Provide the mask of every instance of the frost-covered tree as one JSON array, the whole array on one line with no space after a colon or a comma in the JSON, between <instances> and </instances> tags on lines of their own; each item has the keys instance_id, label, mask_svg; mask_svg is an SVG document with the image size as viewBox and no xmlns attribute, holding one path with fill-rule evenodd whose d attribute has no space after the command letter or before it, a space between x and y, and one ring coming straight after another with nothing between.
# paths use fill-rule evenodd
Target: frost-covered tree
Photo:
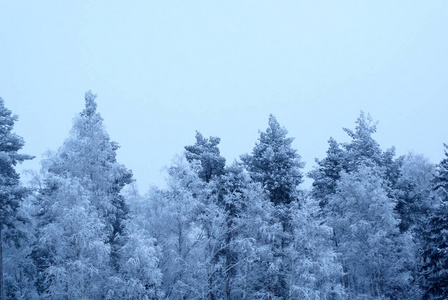
<instances>
[{"instance_id":1,"label":"frost-covered tree","mask_svg":"<svg viewBox=\"0 0 448 300\"><path fill-rule=\"evenodd\" d=\"M411 230L416 234L420 236L422 232L424 225L429 217L429 213L434 205L434 202L430 195L432 189L435 167L428 159L421 155L410 153L400 158L400 175L398 180L394 187L398 201L396 209L401 219L400 226L401 231Z\"/></svg>"},{"instance_id":2,"label":"frost-covered tree","mask_svg":"<svg viewBox=\"0 0 448 300\"><path fill-rule=\"evenodd\" d=\"M119 272L119 252L124 243L124 221L127 217L128 209L120 192L122 188L132 180L132 173L116 161L117 144L111 141L103 125L103 120L96 109L95 95L88 91L85 96L85 108L75 120L69 137L59 149L43 161L44 185L37 198L36 205L40 209L37 216L39 229L37 242L33 253L39 273L38 289L41 294L49 297L79 299L83 297L98 298L113 295L114 285L107 281L112 274Z\"/></svg>"},{"instance_id":3,"label":"frost-covered tree","mask_svg":"<svg viewBox=\"0 0 448 300\"><path fill-rule=\"evenodd\" d=\"M275 299L274 289L278 282L272 279L279 277L281 259L273 255L274 242L278 240L283 234L281 225L275 214L274 206L267 196L266 191L262 188L260 183L255 183L239 163L235 163L228 167L220 182L220 205L224 207L225 221L222 228L221 251L218 263L222 282L225 283L221 287L225 292L221 298L230 299Z\"/></svg>"},{"instance_id":4,"label":"frost-covered tree","mask_svg":"<svg viewBox=\"0 0 448 300\"><path fill-rule=\"evenodd\" d=\"M196 134L196 142L194 145L185 147L185 156L188 162L193 166L200 179L205 182L200 193L196 193L195 196L200 204L200 208L197 223L203 231L204 235L203 263L203 267L206 272L207 284L207 299L216 299L224 297L224 288L222 284L223 280L220 273L221 265L221 256L225 254L222 249L225 237L226 225L225 219L226 209L222 202L222 191L219 186L223 184L221 178L225 172L225 159L220 154L218 146L220 139L217 137L204 138L198 131Z\"/></svg>"},{"instance_id":5,"label":"frost-covered tree","mask_svg":"<svg viewBox=\"0 0 448 300\"><path fill-rule=\"evenodd\" d=\"M16 223L20 217L17 212L23 197L27 194L27 190L19 185L19 175L15 170L15 166L19 163L34 158L31 156L18 153L24 145L24 139L13 132L14 124L17 121L18 117L5 107L4 100L0 97L0 299L4 299L4 269L3 246L5 242L18 242L18 232L16 229Z\"/></svg>"},{"instance_id":6,"label":"frost-covered tree","mask_svg":"<svg viewBox=\"0 0 448 300\"><path fill-rule=\"evenodd\" d=\"M45 163L49 172L60 176L80 178L83 186L95 195L92 199L94 206L98 209L101 216L105 218L107 224L108 236L112 248L113 264L118 248L119 240L123 230L123 221L126 217L127 208L123 198L120 194L121 189L132 181L132 172L116 161L116 151L119 147L117 143L110 140L109 136L104 127L102 117L97 111L96 96L89 91L85 95L85 108L75 120L69 137L53 158Z\"/></svg>"},{"instance_id":7,"label":"frost-covered tree","mask_svg":"<svg viewBox=\"0 0 448 300\"><path fill-rule=\"evenodd\" d=\"M163 274L162 288L167 299L191 299L204 297L208 285L203 267L204 255L204 229L200 226L199 217L202 209L200 200L198 198L202 192L205 183L197 175L197 170L201 167L196 164L189 164L184 157L177 157L168 169L167 185L166 189L152 189L147 196L150 209L151 216L148 220L150 223L151 233L157 240L162 252L160 267Z\"/></svg>"},{"instance_id":8,"label":"frost-covered tree","mask_svg":"<svg viewBox=\"0 0 448 300\"><path fill-rule=\"evenodd\" d=\"M200 178L208 183L212 178L223 174L225 165L225 160L220 154L218 146L220 142L220 138L214 137L204 138L200 132L196 132L196 144L189 146L185 146L185 155L188 162L198 161L200 163L200 167L198 170L198 175Z\"/></svg>"},{"instance_id":9,"label":"frost-covered tree","mask_svg":"<svg viewBox=\"0 0 448 300\"><path fill-rule=\"evenodd\" d=\"M241 158L254 181L262 183L264 189L269 192L269 196L274 205L288 204L297 199L297 187L302 181L303 176L301 170L304 166L300 156L295 149L292 148L292 143L294 139L287 137L288 131L280 125L274 116L270 114L269 121L269 126L265 132L260 132L259 141L254 148L251 155L243 155Z\"/></svg>"},{"instance_id":10,"label":"frost-covered tree","mask_svg":"<svg viewBox=\"0 0 448 300\"><path fill-rule=\"evenodd\" d=\"M148 200L140 195L134 183L125 188L123 195L130 208L129 218L125 222L125 235L124 244L120 251L120 272L112 278L120 288L116 289L113 298L136 300L163 299L164 295L161 288L162 278L162 274L160 270L160 259L161 255L160 248L156 239L152 237L152 233L153 229L149 220L151 217Z\"/></svg>"},{"instance_id":11,"label":"frost-covered tree","mask_svg":"<svg viewBox=\"0 0 448 300\"><path fill-rule=\"evenodd\" d=\"M270 114L269 121L269 126L265 132L260 132L259 142L255 146L251 155L243 155L241 158L245 165L251 177L255 182L259 182L267 193L270 200L275 207L275 214L282 227L282 234L276 237L278 239L273 242L272 249L274 257L278 262L278 271L271 274L272 281L274 284L272 292L277 297L285 297L287 294L287 283L286 279L287 275L290 271L290 264L289 259L284 252L290 242L292 229L290 222L290 205L298 200L300 194L298 188L303 176L301 170L304 165L296 150L292 148L293 138L287 137L288 131L280 125L274 116Z\"/></svg>"},{"instance_id":12,"label":"frost-covered tree","mask_svg":"<svg viewBox=\"0 0 448 300\"><path fill-rule=\"evenodd\" d=\"M225 299L256 299L271 298L275 296L272 291L275 284L271 280L272 273L270 269L276 262L272 254L271 242L277 237L282 235L281 227L274 215L273 205L268 199L260 184L253 182L241 164L236 162L227 168L225 173L219 181L219 199L218 204L223 210L224 219L220 229L219 250L218 260L216 264L219 271L218 282L222 282L219 287L221 291L218 295Z\"/></svg>"},{"instance_id":13,"label":"frost-covered tree","mask_svg":"<svg viewBox=\"0 0 448 300\"><path fill-rule=\"evenodd\" d=\"M291 258L291 272L288 279L288 285L289 289L287 299L345 299L345 293L344 288L341 283L343 272L338 255L334 250L332 246L333 231L331 227L323 223L319 215L319 206L317 202L309 197L305 197L301 203L300 207L296 203L292 209L292 225L293 229L292 240L288 253Z\"/></svg>"},{"instance_id":14,"label":"frost-covered tree","mask_svg":"<svg viewBox=\"0 0 448 300\"><path fill-rule=\"evenodd\" d=\"M377 141L371 136L377 131L376 122L373 121L370 115L366 115L362 111L356 122L357 125L354 131L350 129L346 128L343 129L349 136L352 140L348 143L342 145L347 154L346 163L347 172L349 172L357 170L361 163L378 166L384 165L383 153Z\"/></svg>"},{"instance_id":15,"label":"frost-covered tree","mask_svg":"<svg viewBox=\"0 0 448 300\"><path fill-rule=\"evenodd\" d=\"M329 196L335 193L337 184L340 179L340 175L342 171L349 173L357 171L359 167L364 165L373 166L384 168L382 175L386 181L387 185L391 187L395 184L399 176L399 165L393 158L395 154L394 147L383 152L378 143L373 136L377 129L376 124L368 113L367 117L362 111L357 120L355 130L344 128L343 129L352 140L347 143L338 143L332 138L328 141L329 147L327 153L327 157L321 160L316 159L317 167L308 174L313 180L312 196L320 202L321 207L325 206Z\"/></svg>"},{"instance_id":16,"label":"frost-covered tree","mask_svg":"<svg viewBox=\"0 0 448 300\"><path fill-rule=\"evenodd\" d=\"M341 150L340 144L335 141L332 137L328 140L329 148L327 151L327 156L321 160L316 159L317 167L307 175L313 179L312 188L312 195L314 199L318 199L321 207L324 207L328 201L328 197L329 197L336 192L337 184L338 180L340 179L341 173L346 167L346 154L342 148Z\"/></svg>"},{"instance_id":17,"label":"frost-covered tree","mask_svg":"<svg viewBox=\"0 0 448 300\"><path fill-rule=\"evenodd\" d=\"M221 252L220 265L222 281L226 285L222 288L226 299L232 299L232 295L235 295L235 279L238 269L237 269L240 259L238 248L238 244L241 236L241 216L246 209L248 204L245 192L248 186L248 177L244 175L242 167L235 163L226 169L225 175L223 175L219 184L220 188L220 204L223 209L224 219L222 231Z\"/></svg>"},{"instance_id":18,"label":"frost-covered tree","mask_svg":"<svg viewBox=\"0 0 448 300\"><path fill-rule=\"evenodd\" d=\"M14 225L16 233L12 243L4 243L3 247L4 267L4 283L5 289L4 291L6 299L37 299L38 297L35 285L36 274L35 266L31 257L32 245L35 240L34 236L36 227L32 217L32 207L31 202L33 198L31 192L22 202L17 211L18 218Z\"/></svg>"},{"instance_id":19,"label":"frost-covered tree","mask_svg":"<svg viewBox=\"0 0 448 300\"><path fill-rule=\"evenodd\" d=\"M104 298L108 279L112 274L109 266L111 249L105 229L106 225L91 200L92 196L90 192L84 188L79 179L75 178L67 178L49 175L46 180L47 188L42 193L40 206L42 213L39 224L38 241L34 251L37 262L39 277L39 290L42 297L46 299L93 299Z\"/></svg>"},{"instance_id":20,"label":"frost-covered tree","mask_svg":"<svg viewBox=\"0 0 448 300\"><path fill-rule=\"evenodd\" d=\"M424 299L446 299L448 296L448 145L444 144L445 148L445 157L437 166L433 184L434 194L434 199L436 203L424 234L423 259L423 264L421 272L422 278L422 285L424 293Z\"/></svg>"},{"instance_id":21,"label":"frost-covered tree","mask_svg":"<svg viewBox=\"0 0 448 300\"><path fill-rule=\"evenodd\" d=\"M390 198L386 190L382 168L365 165L360 165L356 171L349 173L343 172L335 193L330 199L325 208L328 225L333 227L336 251L342 255L342 263L346 274L344 280L350 299L369 299L392 298L410 299L417 294L416 289L410 285L411 277L407 264L414 258L414 245L410 234L400 234L398 226L399 220L395 212L395 200Z\"/></svg>"}]
</instances>

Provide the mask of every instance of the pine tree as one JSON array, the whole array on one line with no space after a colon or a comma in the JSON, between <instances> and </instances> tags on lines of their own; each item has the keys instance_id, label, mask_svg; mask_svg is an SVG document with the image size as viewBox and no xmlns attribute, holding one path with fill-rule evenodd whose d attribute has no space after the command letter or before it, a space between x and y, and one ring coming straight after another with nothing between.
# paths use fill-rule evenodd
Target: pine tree
<instances>
[{"instance_id":1,"label":"pine tree","mask_svg":"<svg viewBox=\"0 0 448 300\"><path fill-rule=\"evenodd\" d=\"M297 199L297 187L302 181L302 174L300 169L304 167L304 163L300 161L301 157L298 155L296 150L292 148L292 143L294 139L286 137L288 131L280 125L274 116L270 114L269 121L269 126L265 132L260 132L259 141L254 148L251 155L245 155L241 157L252 179L256 182L262 183L263 187L269 192L269 196L274 205L288 204Z\"/></svg>"},{"instance_id":2,"label":"pine tree","mask_svg":"<svg viewBox=\"0 0 448 300\"><path fill-rule=\"evenodd\" d=\"M288 138L286 129L280 125L274 116L270 114L269 121L269 126L265 132L260 132L259 142L255 146L251 155L245 155L241 157L251 177L255 182L259 182L267 193L270 200L275 207L275 214L281 225L282 229L282 233L273 241L272 248L274 257L278 262L278 268L271 269L277 271L270 273L273 284L271 293L276 297L286 297L288 288L286 279L287 275L290 271L290 265L289 258L284 254L291 240L292 229L290 224L291 218L290 209L292 204L298 201L300 193L298 187L302 180L301 168L305 165L299 160L301 159L296 150L292 148L293 138Z\"/></svg>"},{"instance_id":3,"label":"pine tree","mask_svg":"<svg viewBox=\"0 0 448 300\"><path fill-rule=\"evenodd\" d=\"M14 123L17 121L18 117L5 107L3 99L0 97L0 205L0 294L0 299L4 299L3 260L3 243L9 237L4 235L14 236L13 232L15 228L15 223L18 217L17 211L21 201L28 191L19 185L19 175L15 170L15 166L19 163L34 158L31 156L17 153L24 145L24 140L19 136L13 132Z\"/></svg>"},{"instance_id":4,"label":"pine tree","mask_svg":"<svg viewBox=\"0 0 448 300\"><path fill-rule=\"evenodd\" d=\"M216 137L211 137L208 139L204 138L200 132L196 132L196 144L189 146L185 146L185 155L188 162L199 161L201 167L198 171L198 176L203 180L208 183L212 178L223 174L225 165L225 159L220 156L220 152L218 146L220 142L220 138Z\"/></svg>"},{"instance_id":5,"label":"pine tree","mask_svg":"<svg viewBox=\"0 0 448 300\"><path fill-rule=\"evenodd\" d=\"M204 267L206 271L207 283L207 299L212 299L224 298L224 289L222 286L219 271L221 267L220 263L223 252L221 249L224 237L225 217L225 208L219 200L222 197L220 188L221 182L221 178L225 172L225 159L220 155L220 151L218 147L220 140L218 137L203 138L202 133L196 132L196 142L194 145L185 147L185 157L190 164L194 165L198 176L205 184L201 192L195 196L199 200L201 207L198 222L204 231L204 240L205 244L204 255Z\"/></svg>"},{"instance_id":6,"label":"pine tree","mask_svg":"<svg viewBox=\"0 0 448 300\"><path fill-rule=\"evenodd\" d=\"M355 131L344 127L343 129L352 140L347 143L338 143L332 138L328 141L329 145L327 152L327 157L321 160L316 159L317 167L307 175L315 180L312 185L312 194L315 199L319 201L321 207L324 207L328 200L329 196L335 193L337 184L340 179L341 172L351 173L357 171L359 167L364 165L373 166L384 168L383 176L389 188L394 186L399 177L399 163L393 159L395 152L394 147L383 152L378 143L372 136L377 130L376 124L368 113L367 117L362 110L358 119L357 117ZM387 191L391 193L392 189Z\"/></svg>"}]
</instances>

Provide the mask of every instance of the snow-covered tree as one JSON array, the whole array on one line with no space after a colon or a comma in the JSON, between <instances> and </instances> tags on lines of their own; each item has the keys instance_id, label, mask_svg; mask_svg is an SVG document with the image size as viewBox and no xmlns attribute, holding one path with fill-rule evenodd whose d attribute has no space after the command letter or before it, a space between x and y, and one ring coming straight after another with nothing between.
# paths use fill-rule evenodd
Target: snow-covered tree
<instances>
[{"instance_id":1,"label":"snow-covered tree","mask_svg":"<svg viewBox=\"0 0 448 300\"><path fill-rule=\"evenodd\" d=\"M47 184L46 190L42 192L40 207L42 213L39 224L38 241L34 251L38 266L41 296L46 299L93 299L104 298L108 279L112 274L109 267L111 247L108 243L108 237L105 229L106 224L100 216L98 211L91 201L92 195L89 191L85 189L78 178L67 178L49 175L46 180Z\"/></svg>"},{"instance_id":2,"label":"snow-covered tree","mask_svg":"<svg viewBox=\"0 0 448 300\"><path fill-rule=\"evenodd\" d=\"M286 136L288 132L285 128L281 126L273 115L269 116L269 126L265 132L260 132L259 141L254 148L251 155L243 155L241 158L254 181L262 183L264 189L269 192L269 196L274 205L288 204L297 199L297 187L302 181L303 176L301 170L305 164L299 160L302 158L298 155L296 150L292 148L292 143L294 139Z\"/></svg>"},{"instance_id":3,"label":"snow-covered tree","mask_svg":"<svg viewBox=\"0 0 448 300\"><path fill-rule=\"evenodd\" d=\"M176 157L168 169L167 186L164 190L152 189L147 196L151 215L149 219L152 234L157 240L162 252L160 267L163 274L163 280L162 287L167 299L190 299L203 297L207 288L207 283L203 267L204 255L203 250L204 232L199 223L199 216L202 209L199 197L202 192L205 183L196 175L200 166L196 164L189 164L184 157Z\"/></svg>"},{"instance_id":4,"label":"snow-covered tree","mask_svg":"<svg viewBox=\"0 0 448 300\"><path fill-rule=\"evenodd\" d=\"M346 154L337 142L331 137L328 142L329 148L327 151L327 156L321 160L316 159L317 167L307 175L313 179L312 188L312 195L314 199L318 199L321 207L324 207L328 201L328 198L336 192L337 183L340 179L341 173L346 167Z\"/></svg>"},{"instance_id":5,"label":"snow-covered tree","mask_svg":"<svg viewBox=\"0 0 448 300\"><path fill-rule=\"evenodd\" d=\"M123 194L130 208L129 218L125 222L125 234L123 245L120 250L120 272L113 277L115 284L122 288L116 289L114 295L111 295L111 299L147 300L152 299L162 299L164 296L161 286L162 280L162 274L159 267L161 254L160 248L156 239L152 237L153 229L149 220L151 217L148 200L140 195L134 183L125 187Z\"/></svg>"},{"instance_id":6,"label":"snow-covered tree","mask_svg":"<svg viewBox=\"0 0 448 300\"><path fill-rule=\"evenodd\" d=\"M44 185L37 198L36 205L39 209L38 214L38 238L33 254L39 274L38 289L41 294L51 298L67 297L70 299L99 298L112 294L115 287L112 283L107 281L112 274L119 272L119 260L120 249L124 244L124 221L127 217L128 210L120 191L124 186L132 181L132 173L116 161L117 143L111 141L103 125L103 120L96 109L95 95L88 91L85 96L85 108L75 120L69 137L56 153L51 154L43 161Z\"/></svg>"},{"instance_id":7,"label":"snow-covered tree","mask_svg":"<svg viewBox=\"0 0 448 300\"><path fill-rule=\"evenodd\" d=\"M24 139L13 132L14 124L17 121L18 117L5 107L4 100L0 97L0 299L4 299L4 287L3 246L5 242L13 242L13 237L17 243L18 233L16 229L16 223L19 217L17 212L23 198L28 191L19 184L19 175L15 170L15 166L19 163L34 158L31 156L18 153L24 145Z\"/></svg>"},{"instance_id":8,"label":"snow-covered tree","mask_svg":"<svg viewBox=\"0 0 448 300\"><path fill-rule=\"evenodd\" d=\"M400 176L394 187L398 202L396 209L401 219L400 226L401 231L411 230L416 234L420 236L422 232L424 225L429 217L429 213L434 205L434 202L430 195L432 189L435 167L428 159L421 155L410 153L400 159Z\"/></svg>"},{"instance_id":9,"label":"snow-covered tree","mask_svg":"<svg viewBox=\"0 0 448 300\"><path fill-rule=\"evenodd\" d=\"M221 200L223 191L220 187L223 183L222 177L225 173L225 159L220 154L218 146L220 140L217 136L206 139L198 132L196 134L196 142L194 145L185 147L185 156L188 162L195 168L199 178L205 182L201 191L195 195L200 204L200 209L197 223L204 232L203 267L206 271L207 285L207 299L214 299L225 298L225 295L222 275L220 271L222 268L222 256L226 254L223 248L225 243L226 227L225 214L226 216L226 207Z\"/></svg>"},{"instance_id":10,"label":"snow-covered tree","mask_svg":"<svg viewBox=\"0 0 448 300\"><path fill-rule=\"evenodd\" d=\"M357 120L355 130L344 128L343 129L352 140L347 143L338 143L332 138L328 141L329 147L327 153L327 157L321 160L316 159L317 167L308 174L314 181L312 185L312 194L314 198L320 202L321 207L325 206L329 196L335 193L337 184L343 171L349 173L357 171L359 167L364 165L373 166L384 168L382 175L386 181L387 185L391 187L395 184L399 176L399 165L393 158L395 154L394 147L383 152L378 143L372 136L377 131L376 124L368 113L367 117L362 111Z\"/></svg>"},{"instance_id":11,"label":"snow-covered tree","mask_svg":"<svg viewBox=\"0 0 448 300\"><path fill-rule=\"evenodd\" d=\"M223 174L225 165L225 160L220 154L218 146L220 142L220 138L214 137L204 138L200 132L196 132L196 143L193 145L185 147L185 154L187 161L191 163L191 162L195 161L199 162L201 167L198 170L198 175L200 178L208 183L212 178Z\"/></svg>"},{"instance_id":12,"label":"snow-covered tree","mask_svg":"<svg viewBox=\"0 0 448 300\"><path fill-rule=\"evenodd\" d=\"M292 224L293 230L292 241L287 253L291 258L291 272L288 279L289 284L288 299L344 299L346 295L341 280L343 274L342 269L338 255L334 250L332 246L333 232L332 228L324 224L319 216L319 206L317 202L309 197L304 197L300 206L296 204L292 208Z\"/></svg>"},{"instance_id":13,"label":"snow-covered tree","mask_svg":"<svg viewBox=\"0 0 448 300\"><path fill-rule=\"evenodd\" d=\"M421 272L422 278L422 286L424 293L424 299L446 299L448 296L448 145L444 144L445 148L445 158L437 165L433 185L434 192L433 196L436 203L433 209L431 216L424 233L423 260L423 264Z\"/></svg>"},{"instance_id":14,"label":"snow-covered tree","mask_svg":"<svg viewBox=\"0 0 448 300\"><path fill-rule=\"evenodd\" d=\"M75 120L69 137L53 158L44 163L49 172L61 176L79 178L85 188L95 195L92 199L94 205L99 211L100 216L104 217L107 224L109 242L112 247L112 263L115 264L120 236L123 230L123 221L126 217L127 208L123 198L120 194L121 189L132 181L132 172L116 161L116 151L119 147L117 143L110 140L109 136L104 127L102 117L97 111L96 96L89 91L85 95L85 108Z\"/></svg>"},{"instance_id":15,"label":"snow-covered tree","mask_svg":"<svg viewBox=\"0 0 448 300\"><path fill-rule=\"evenodd\" d=\"M272 241L277 237L282 235L281 226L274 216L273 204L269 201L265 192L259 183L253 182L240 163L235 162L226 169L218 184L220 188L218 205L222 209L224 217L220 229L221 233L218 241L220 248L217 264L219 275L217 279L223 283L219 287L221 291L218 295L222 298L229 299L259 299L273 297L272 291L274 286L269 267L276 263L271 250Z\"/></svg>"},{"instance_id":16,"label":"snow-covered tree","mask_svg":"<svg viewBox=\"0 0 448 300\"><path fill-rule=\"evenodd\" d=\"M411 275L407 265L414 257L415 248L410 234L400 234L398 226L399 222L395 212L395 200L390 198L386 190L387 186L381 168L363 165L359 165L356 171L349 173L343 172L335 193L330 199L325 208L328 225L333 227L336 251L342 255L342 263L346 274L344 280L350 299L359 299L363 297L370 299L392 298L396 297L410 299L417 291L410 286Z\"/></svg>"},{"instance_id":17,"label":"snow-covered tree","mask_svg":"<svg viewBox=\"0 0 448 300\"><path fill-rule=\"evenodd\" d=\"M269 121L269 126L265 132L260 132L259 142L255 146L251 155L243 155L241 158L245 165L251 177L255 182L259 182L267 193L270 200L275 207L275 214L282 227L282 234L278 236L276 241L273 241L272 249L274 257L278 262L278 271L271 274L272 281L274 284L272 292L277 297L285 297L287 294L287 275L290 271L290 264L289 259L284 252L290 242L292 230L290 220L290 205L298 201L300 193L298 187L301 182L303 176L301 170L304 165L296 150L292 148L293 138L287 137L288 131L280 125L274 116L270 114Z\"/></svg>"},{"instance_id":18,"label":"snow-covered tree","mask_svg":"<svg viewBox=\"0 0 448 300\"><path fill-rule=\"evenodd\" d=\"M223 298L228 299L276 299L274 291L278 281L272 280L279 277L281 259L273 255L275 244L283 234L281 225L275 214L273 203L269 199L266 192L259 183L255 183L239 163L235 163L228 167L220 182L221 192L220 205L224 206L225 222L223 228L223 239L221 239L221 252L219 264L222 280L225 284Z\"/></svg>"}]
</instances>

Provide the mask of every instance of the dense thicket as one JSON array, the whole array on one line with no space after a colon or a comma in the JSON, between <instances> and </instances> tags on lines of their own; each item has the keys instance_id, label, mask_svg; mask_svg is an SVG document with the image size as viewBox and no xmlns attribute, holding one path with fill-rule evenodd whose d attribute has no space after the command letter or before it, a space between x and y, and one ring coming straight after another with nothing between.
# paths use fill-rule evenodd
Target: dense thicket
<instances>
[{"instance_id":1,"label":"dense thicket","mask_svg":"<svg viewBox=\"0 0 448 300\"><path fill-rule=\"evenodd\" d=\"M22 187L14 167L31 156L17 153L25 142L11 131L16 120L0 98L0 280L0 299L352 299L446 299L448 295L448 151L439 165L433 166L424 156L412 153L396 158L394 148L383 151L373 136L377 128L369 115L360 114L354 130L345 129L350 142L339 143L331 137L326 157L316 161L317 166L307 175L314 180L310 192L301 188L304 164L285 128L271 114L266 131L262 131L252 151L228 166L220 153L218 137L205 137L197 131L194 144L185 146L184 152L173 159L166 171L166 184L164 188L152 187L144 196L138 192L132 178L132 172L116 160L117 143L111 141L98 111L94 93L86 92L85 108L74 120L69 136L58 150L47 154L40 173L35 175L28 189Z\"/></svg>"}]
</instances>

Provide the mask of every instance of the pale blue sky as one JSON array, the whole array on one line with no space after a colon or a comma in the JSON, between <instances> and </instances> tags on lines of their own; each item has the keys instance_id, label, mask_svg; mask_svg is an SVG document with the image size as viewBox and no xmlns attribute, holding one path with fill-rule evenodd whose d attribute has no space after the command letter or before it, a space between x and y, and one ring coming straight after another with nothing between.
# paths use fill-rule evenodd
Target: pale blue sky
<instances>
[{"instance_id":1,"label":"pale blue sky","mask_svg":"<svg viewBox=\"0 0 448 300\"><path fill-rule=\"evenodd\" d=\"M435 164L443 158L443 142L448 143L448 1L44 1L0 1L0 95L10 109L21 118L14 129L27 141L23 152L38 156L34 161L25 163L22 168L38 168L43 151L57 149L68 135L74 116L82 110L84 92L89 89L98 94L97 103L111 138L120 143L119 160L133 170L142 192L151 184L159 185L164 181L160 169L169 163L174 154L182 152L184 146L194 143L195 130L221 138L221 152L229 162L252 149L258 137L258 129L266 130L269 114L273 113L296 139L294 143L310 171L316 158L324 157L330 135L341 141L347 140L342 127L354 128L360 110L371 113L373 118L379 121L377 138L383 149L396 145L397 154L404 154L411 150L428 156Z\"/></svg>"}]
</instances>

